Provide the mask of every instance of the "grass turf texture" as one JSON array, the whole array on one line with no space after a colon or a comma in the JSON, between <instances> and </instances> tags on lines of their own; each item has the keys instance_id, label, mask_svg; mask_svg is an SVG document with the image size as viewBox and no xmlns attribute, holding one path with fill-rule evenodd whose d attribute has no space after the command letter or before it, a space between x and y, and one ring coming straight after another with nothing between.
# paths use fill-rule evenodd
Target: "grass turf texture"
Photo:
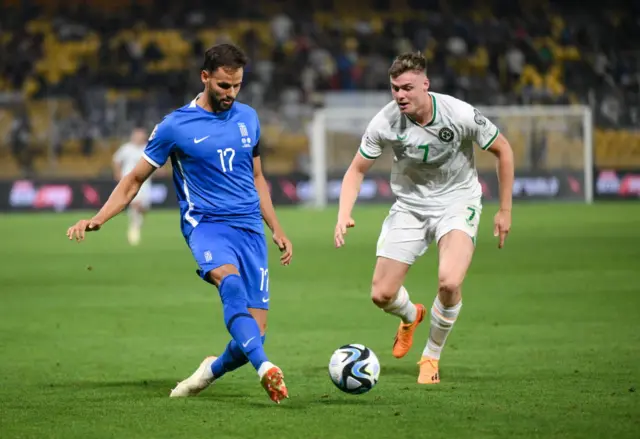
<instances>
[{"instance_id":1,"label":"grass turf texture","mask_svg":"<svg viewBox=\"0 0 640 439\"><path fill-rule=\"evenodd\" d=\"M428 323L420 326L413 349L402 361L392 358L391 347L398 321L375 308L368 298L376 241L387 207L357 207L355 215L358 227L348 232L346 248L335 250L331 242L336 211L279 210L280 218L296 248L292 266L277 265L278 252L270 245L272 309L266 348L271 360L283 369L291 398L278 407L269 401L250 366L229 374L195 399L169 399L168 394L175 382L189 375L207 354L219 354L228 340L216 290L196 277L194 260L178 232L178 212L152 212L147 219L140 248L130 248L126 242L126 216L121 215L81 245L66 241L64 233L79 214L0 215L0 438L158 438L201 437L230 438L481 437L638 437L640 430L640 384L639 203L593 205L516 205L513 230L504 250L499 251L491 229L496 206L485 205L474 262L464 286L464 307L441 360L441 384L433 387L417 386L417 364L427 336ZM380 384L366 395L350 396L333 387L326 366L333 349L347 343L363 343L375 351L381 362ZM432 249L411 271L406 285L414 301L430 305L436 289L436 254Z\"/></svg>"}]
</instances>

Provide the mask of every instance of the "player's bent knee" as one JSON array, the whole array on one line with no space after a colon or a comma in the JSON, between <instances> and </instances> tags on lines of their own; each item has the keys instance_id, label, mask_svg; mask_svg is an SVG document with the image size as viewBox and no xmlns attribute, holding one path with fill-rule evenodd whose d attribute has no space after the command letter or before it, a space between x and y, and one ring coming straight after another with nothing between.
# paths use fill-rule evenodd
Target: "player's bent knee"
<instances>
[{"instance_id":1,"label":"player's bent knee","mask_svg":"<svg viewBox=\"0 0 640 439\"><path fill-rule=\"evenodd\" d=\"M438 295L445 306L451 306L456 304L460 300L462 284L462 279L458 278L454 276L449 276L445 275L439 277L438 289Z\"/></svg>"},{"instance_id":2,"label":"player's bent knee","mask_svg":"<svg viewBox=\"0 0 640 439\"><path fill-rule=\"evenodd\" d=\"M449 294L453 294L460 291L462 283L453 279L445 278L439 280L439 291Z\"/></svg>"},{"instance_id":3,"label":"player's bent knee","mask_svg":"<svg viewBox=\"0 0 640 439\"><path fill-rule=\"evenodd\" d=\"M379 307L384 307L394 299L397 292L399 288L394 291L389 284L385 284L384 282L373 282L371 293L371 298L374 304Z\"/></svg>"},{"instance_id":4,"label":"player's bent knee","mask_svg":"<svg viewBox=\"0 0 640 439\"><path fill-rule=\"evenodd\" d=\"M383 308L395 299L396 295L403 283L407 272L409 268L408 264L388 258L380 257L377 261L372 283L371 296L372 301L379 307Z\"/></svg>"},{"instance_id":5,"label":"player's bent knee","mask_svg":"<svg viewBox=\"0 0 640 439\"><path fill-rule=\"evenodd\" d=\"M231 264L225 264L210 271L207 275L209 279L214 285L219 286L224 278L230 275L239 275L238 268Z\"/></svg>"}]
</instances>

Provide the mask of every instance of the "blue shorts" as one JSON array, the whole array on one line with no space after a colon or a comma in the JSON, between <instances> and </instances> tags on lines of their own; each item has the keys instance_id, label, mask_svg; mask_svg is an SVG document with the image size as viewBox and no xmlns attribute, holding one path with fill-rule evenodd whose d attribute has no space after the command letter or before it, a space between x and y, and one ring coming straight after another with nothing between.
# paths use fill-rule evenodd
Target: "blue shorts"
<instances>
[{"instance_id":1,"label":"blue shorts","mask_svg":"<svg viewBox=\"0 0 640 439\"><path fill-rule=\"evenodd\" d=\"M245 229L233 227L227 224L202 222L196 226L188 237L188 244L199 267L198 273L205 281L209 282L207 274L212 270L226 264L231 264L238 268L241 277L244 281L247 292L247 308L269 309L269 279L267 249L264 235Z\"/></svg>"}]
</instances>

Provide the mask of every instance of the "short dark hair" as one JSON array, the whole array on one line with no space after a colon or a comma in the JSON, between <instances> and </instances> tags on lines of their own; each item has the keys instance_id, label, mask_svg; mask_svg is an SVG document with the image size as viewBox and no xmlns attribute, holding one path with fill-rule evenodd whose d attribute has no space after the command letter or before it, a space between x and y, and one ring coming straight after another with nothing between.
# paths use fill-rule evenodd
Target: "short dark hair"
<instances>
[{"instance_id":1,"label":"short dark hair","mask_svg":"<svg viewBox=\"0 0 640 439\"><path fill-rule=\"evenodd\" d=\"M248 62L248 58L242 50L236 46L231 44L224 43L212 46L205 52L202 66L202 70L205 70L210 73L215 71L220 67L233 69L244 68Z\"/></svg>"},{"instance_id":2,"label":"short dark hair","mask_svg":"<svg viewBox=\"0 0 640 439\"><path fill-rule=\"evenodd\" d=\"M393 79L408 71L422 72L426 74L427 70L427 61L425 57L421 52L417 51L418 52L410 52L402 54L396 57L389 70L389 74Z\"/></svg>"}]
</instances>

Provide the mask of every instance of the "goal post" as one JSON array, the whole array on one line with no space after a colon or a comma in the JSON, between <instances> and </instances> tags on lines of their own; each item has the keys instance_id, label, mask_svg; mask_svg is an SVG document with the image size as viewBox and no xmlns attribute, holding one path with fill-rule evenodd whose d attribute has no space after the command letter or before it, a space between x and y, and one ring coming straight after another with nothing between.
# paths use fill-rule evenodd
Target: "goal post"
<instances>
[{"instance_id":1,"label":"goal post","mask_svg":"<svg viewBox=\"0 0 640 439\"><path fill-rule=\"evenodd\" d=\"M566 106L477 106L479 110L496 125L509 141L513 148L515 165L514 199L547 199L552 200L593 202L593 123L591 110L587 105ZM343 175L359 146L361 137L370 121L382 107L368 106L353 108L339 106L319 109L314 112L309 131L310 159L310 181L313 192L310 202L315 208L322 209L329 204L337 201L336 190L330 190ZM495 157L476 148L475 160L486 197L495 198L497 190ZM371 170L381 177L384 173L388 178L393 158L386 150Z\"/></svg>"}]
</instances>

